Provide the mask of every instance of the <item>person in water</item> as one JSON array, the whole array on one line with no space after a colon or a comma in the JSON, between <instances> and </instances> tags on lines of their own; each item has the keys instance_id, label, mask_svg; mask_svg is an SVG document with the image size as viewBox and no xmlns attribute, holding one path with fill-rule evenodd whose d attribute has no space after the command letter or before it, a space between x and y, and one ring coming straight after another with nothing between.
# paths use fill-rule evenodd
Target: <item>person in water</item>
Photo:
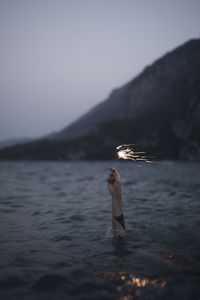
<instances>
[{"instance_id":1,"label":"person in water","mask_svg":"<svg viewBox=\"0 0 200 300\"><path fill-rule=\"evenodd\" d=\"M110 168L109 172L108 183L108 188L112 197L112 228L115 236L118 237L127 237L127 233L125 227L124 218L122 208L122 198L121 187L120 176L118 172L114 169Z\"/></svg>"}]
</instances>

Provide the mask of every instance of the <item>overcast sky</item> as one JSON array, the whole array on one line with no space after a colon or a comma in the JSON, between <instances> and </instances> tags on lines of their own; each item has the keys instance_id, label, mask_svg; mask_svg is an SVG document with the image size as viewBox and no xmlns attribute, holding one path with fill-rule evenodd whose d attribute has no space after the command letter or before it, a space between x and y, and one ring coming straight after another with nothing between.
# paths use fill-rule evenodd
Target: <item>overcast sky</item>
<instances>
[{"instance_id":1,"label":"overcast sky","mask_svg":"<svg viewBox=\"0 0 200 300\"><path fill-rule=\"evenodd\" d=\"M38 137L63 128L100 101L104 100L110 93L113 88L118 87L129 81L155 60L174 48L192 38L200 38L200 0L44 0L0 0L0 140L18 137Z\"/></svg>"}]
</instances>

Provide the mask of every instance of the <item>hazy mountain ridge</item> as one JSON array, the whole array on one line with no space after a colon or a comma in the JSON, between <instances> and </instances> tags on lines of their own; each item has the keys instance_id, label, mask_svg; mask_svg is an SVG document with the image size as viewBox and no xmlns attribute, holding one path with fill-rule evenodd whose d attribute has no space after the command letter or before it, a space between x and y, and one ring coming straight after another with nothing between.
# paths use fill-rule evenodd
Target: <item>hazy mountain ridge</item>
<instances>
[{"instance_id":1,"label":"hazy mountain ridge","mask_svg":"<svg viewBox=\"0 0 200 300\"><path fill-rule=\"evenodd\" d=\"M169 159L200 160L200 39L194 39L177 48L158 60L150 66L146 67L141 74L122 87L114 90L107 99L96 106L78 120L58 133L44 139L24 145L17 146L0 151L0 158L9 159L64 159L68 160L75 159L110 159L114 157L114 149L118 144L125 143L138 143L144 150L160 159Z\"/></svg>"},{"instance_id":2,"label":"hazy mountain ridge","mask_svg":"<svg viewBox=\"0 0 200 300\"><path fill-rule=\"evenodd\" d=\"M78 120L61 131L53 135L52 138L65 139L76 137L86 134L99 128L101 124L111 120L129 118L139 116L155 107L162 106L170 102L170 98L173 90L180 86L184 80L184 78L188 79L189 75L194 71L190 69L198 67L194 65L199 62L200 44L199 40L192 40L182 46L167 54L162 58L153 63L153 65L146 67L141 74L120 88L113 90L108 98L93 108Z\"/></svg>"},{"instance_id":3,"label":"hazy mountain ridge","mask_svg":"<svg viewBox=\"0 0 200 300\"><path fill-rule=\"evenodd\" d=\"M34 139L31 138L15 138L11 139L8 139L0 141L0 148L2 148L12 146L17 144L21 144L30 142L30 141Z\"/></svg>"}]
</instances>

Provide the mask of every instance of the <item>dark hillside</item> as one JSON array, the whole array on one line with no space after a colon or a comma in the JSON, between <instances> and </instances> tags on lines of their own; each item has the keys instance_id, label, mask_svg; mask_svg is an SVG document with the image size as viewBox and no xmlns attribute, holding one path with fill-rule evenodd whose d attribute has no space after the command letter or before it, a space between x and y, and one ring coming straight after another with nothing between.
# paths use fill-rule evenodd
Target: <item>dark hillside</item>
<instances>
[{"instance_id":1,"label":"dark hillside","mask_svg":"<svg viewBox=\"0 0 200 300\"><path fill-rule=\"evenodd\" d=\"M77 121L56 134L49 136L42 140L7 148L0 150L0 159L34 159L55 160L94 159L110 159L114 157L115 153L115 146L124 143L137 143L144 150L160 159L166 159L200 161L200 39L196 39L188 42L162 57L153 64L149 66L137 77L122 87L117 89L112 92L108 99L96 106Z\"/></svg>"}]
</instances>

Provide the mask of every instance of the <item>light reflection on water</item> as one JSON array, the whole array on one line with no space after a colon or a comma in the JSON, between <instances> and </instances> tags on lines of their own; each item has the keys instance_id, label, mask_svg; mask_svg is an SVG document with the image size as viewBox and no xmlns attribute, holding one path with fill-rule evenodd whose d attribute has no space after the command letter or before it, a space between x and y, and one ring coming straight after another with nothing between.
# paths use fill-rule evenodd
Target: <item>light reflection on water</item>
<instances>
[{"instance_id":1,"label":"light reflection on water","mask_svg":"<svg viewBox=\"0 0 200 300\"><path fill-rule=\"evenodd\" d=\"M151 293L153 297L157 297L162 295L162 291L160 290L164 289L167 284L167 280L156 279L152 280L142 277L138 277L133 274L134 273L115 271L107 271L102 274L98 274L97 276L103 276L105 283L110 285L115 289L118 294L118 296L116 296L116 300L118 299L121 300L129 299L130 300L135 299L135 297L140 297L145 298L145 295L149 289L151 289ZM104 290L104 294L106 294L106 290Z\"/></svg>"}]
</instances>

